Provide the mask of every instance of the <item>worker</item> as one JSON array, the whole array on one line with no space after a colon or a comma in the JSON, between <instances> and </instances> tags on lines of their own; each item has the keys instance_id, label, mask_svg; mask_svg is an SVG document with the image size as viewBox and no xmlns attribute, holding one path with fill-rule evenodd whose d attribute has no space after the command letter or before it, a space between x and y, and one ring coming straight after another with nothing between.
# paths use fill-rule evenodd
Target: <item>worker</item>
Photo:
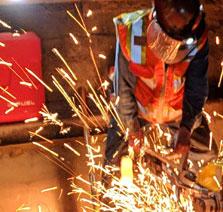
<instances>
[{"instance_id":1,"label":"worker","mask_svg":"<svg viewBox=\"0 0 223 212\"><path fill-rule=\"evenodd\" d=\"M137 139L142 140L143 134L141 130L142 123L155 123L162 124L177 123L179 127L178 129L176 143L172 156L182 158L187 155L190 149L191 137L196 130L205 129L206 143L209 142L209 129L206 121L201 114L203 108L208 95L208 78L207 74L208 66L208 41L204 10L199 0L154 0L152 9L141 10L134 12L122 14L114 19L116 30L117 40L114 73L114 95L120 99L117 105L117 111L124 126L129 132L128 143L137 153L140 148L140 142L135 142ZM116 152L123 141L119 126L113 117L108 132L106 148L105 154L107 162L111 162Z\"/></svg>"}]
</instances>

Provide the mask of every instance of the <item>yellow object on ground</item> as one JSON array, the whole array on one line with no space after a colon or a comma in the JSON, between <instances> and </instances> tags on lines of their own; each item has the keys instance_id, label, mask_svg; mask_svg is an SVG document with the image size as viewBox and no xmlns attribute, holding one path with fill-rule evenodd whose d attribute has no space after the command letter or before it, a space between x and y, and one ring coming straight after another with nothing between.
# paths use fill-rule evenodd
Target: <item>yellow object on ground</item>
<instances>
[{"instance_id":1,"label":"yellow object on ground","mask_svg":"<svg viewBox=\"0 0 223 212\"><path fill-rule=\"evenodd\" d=\"M222 185L222 166L218 164L213 163L209 163L209 164L202 168L199 172L197 178L197 183L202 186L212 191L217 192L221 189Z\"/></svg>"},{"instance_id":2,"label":"yellow object on ground","mask_svg":"<svg viewBox=\"0 0 223 212\"><path fill-rule=\"evenodd\" d=\"M133 163L132 159L128 156L123 156L121 159L121 177L120 182L124 185L131 185L133 182Z\"/></svg>"}]
</instances>

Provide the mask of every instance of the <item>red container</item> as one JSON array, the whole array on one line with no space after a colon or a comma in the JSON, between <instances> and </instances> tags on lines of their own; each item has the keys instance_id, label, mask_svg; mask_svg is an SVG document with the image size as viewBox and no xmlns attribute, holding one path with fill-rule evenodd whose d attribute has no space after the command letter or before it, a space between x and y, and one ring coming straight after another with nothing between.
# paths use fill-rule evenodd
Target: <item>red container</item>
<instances>
[{"instance_id":1,"label":"red container","mask_svg":"<svg viewBox=\"0 0 223 212\"><path fill-rule=\"evenodd\" d=\"M45 101L44 88L42 84L29 73L26 68L34 72L33 73L41 79L42 78L41 57L41 46L39 37L35 34L31 32L28 32L20 35L9 33L0 33L0 123L5 123L12 122L23 121L30 118L36 117L40 117L39 111L44 103Z\"/></svg>"}]
</instances>

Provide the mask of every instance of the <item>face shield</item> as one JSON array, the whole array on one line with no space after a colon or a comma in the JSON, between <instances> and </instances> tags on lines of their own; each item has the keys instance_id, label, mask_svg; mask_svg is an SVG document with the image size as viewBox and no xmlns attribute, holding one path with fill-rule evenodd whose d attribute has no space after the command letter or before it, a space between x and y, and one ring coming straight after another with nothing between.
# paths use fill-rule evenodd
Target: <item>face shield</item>
<instances>
[{"instance_id":1,"label":"face shield","mask_svg":"<svg viewBox=\"0 0 223 212\"><path fill-rule=\"evenodd\" d=\"M181 41L172 38L163 31L158 23L156 19L153 19L147 29L147 44L156 57L160 59L164 62L168 64L172 64L177 63L183 60L196 46L196 42L193 38L189 38L185 40Z\"/></svg>"}]
</instances>

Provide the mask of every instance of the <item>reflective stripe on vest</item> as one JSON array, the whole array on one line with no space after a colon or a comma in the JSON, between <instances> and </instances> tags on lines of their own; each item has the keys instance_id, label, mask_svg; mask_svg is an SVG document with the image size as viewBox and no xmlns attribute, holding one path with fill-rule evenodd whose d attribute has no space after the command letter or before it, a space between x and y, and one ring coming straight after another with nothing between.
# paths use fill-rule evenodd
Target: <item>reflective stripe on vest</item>
<instances>
[{"instance_id":1,"label":"reflective stripe on vest","mask_svg":"<svg viewBox=\"0 0 223 212\"><path fill-rule=\"evenodd\" d=\"M114 73L114 77L113 86L115 95L118 96L118 88L119 90L118 85L119 71L118 73L119 68L118 63L119 63L118 61L120 48L119 39L117 39L116 44L115 60Z\"/></svg>"},{"instance_id":2,"label":"reflective stripe on vest","mask_svg":"<svg viewBox=\"0 0 223 212\"><path fill-rule=\"evenodd\" d=\"M143 19L140 19L140 20L132 24L131 42L131 59L134 63L141 64L142 64L142 46L140 45L135 45L135 36L137 36L141 37L143 32L142 33L143 29Z\"/></svg>"}]
</instances>

